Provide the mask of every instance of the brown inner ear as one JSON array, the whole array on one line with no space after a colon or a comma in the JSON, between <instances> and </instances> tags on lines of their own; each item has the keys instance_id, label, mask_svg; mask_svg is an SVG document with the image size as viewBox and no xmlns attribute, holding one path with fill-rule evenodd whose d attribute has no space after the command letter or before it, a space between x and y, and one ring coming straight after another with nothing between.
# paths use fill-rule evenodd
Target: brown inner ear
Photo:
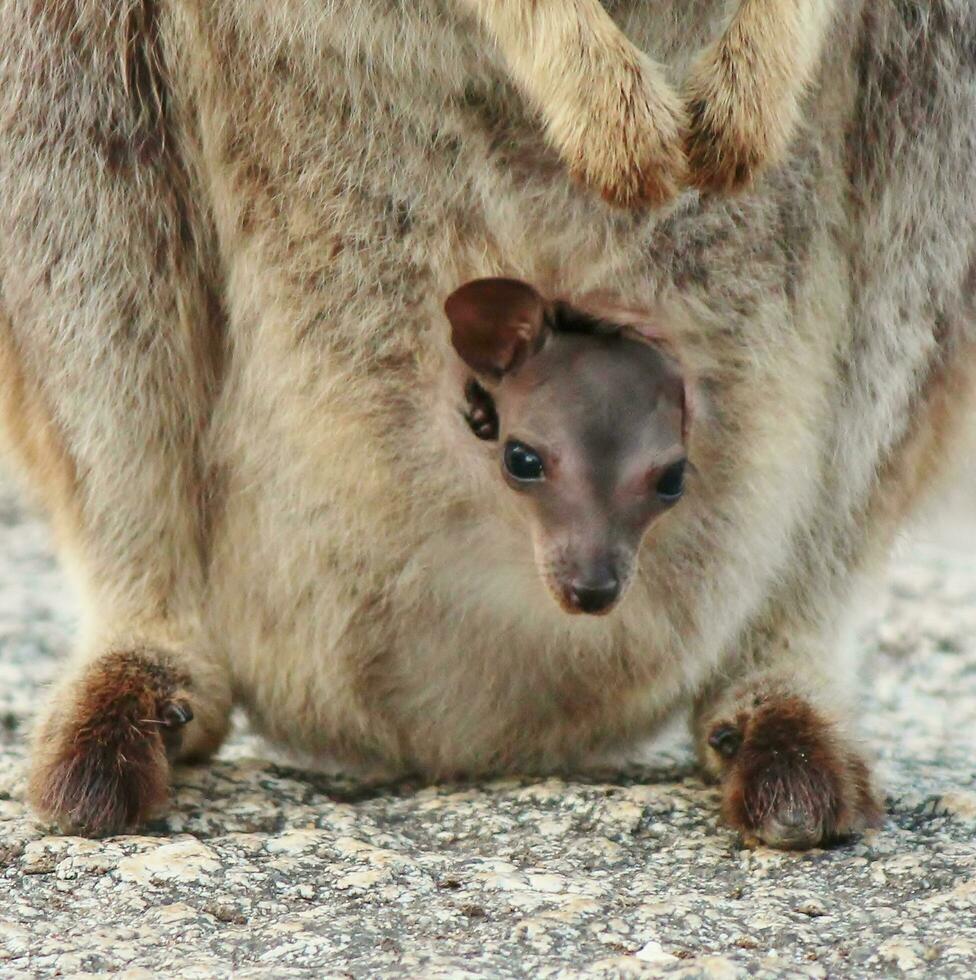
<instances>
[{"instance_id":1,"label":"brown inner ear","mask_svg":"<svg viewBox=\"0 0 976 980\"><path fill-rule=\"evenodd\" d=\"M460 287L446 299L444 309L452 328L451 341L458 354L472 370L481 375L497 379L517 369L529 356L540 348L546 331L546 302L532 286L518 280L501 278L486 278L469 282Z\"/></svg>"}]
</instances>

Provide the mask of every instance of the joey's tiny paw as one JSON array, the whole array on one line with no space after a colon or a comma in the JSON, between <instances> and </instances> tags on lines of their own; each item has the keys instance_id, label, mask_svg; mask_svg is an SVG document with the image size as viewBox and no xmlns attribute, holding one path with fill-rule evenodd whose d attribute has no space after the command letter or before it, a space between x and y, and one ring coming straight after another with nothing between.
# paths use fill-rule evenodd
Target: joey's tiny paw
<instances>
[{"instance_id":1,"label":"joey's tiny paw","mask_svg":"<svg viewBox=\"0 0 976 980\"><path fill-rule=\"evenodd\" d=\"M798 696L776 696L761 701L750 711L739 712L735 720L715 723L706 735L707 746L720 758L724 817L747 841L785 849L802 849L835 842L881 822L882 810L872 787L867 764L824 717Z\"/></svg>"},{"instance_id":2,"label":"joey's tiny paw","mask_svg":"<svg viewBox=\"0 0 976 980\"><path fill-rule=\"evenodd\" d=\"M91 663L43 724L37 736L29 785L29 800L42 817L57 823L63 831L98 836L125 831L148 818L167 800L170 775L169 758L178 750L185 727L194 717L183 678L154 651L127 651L107 655Z\"/></svg>"},{"instance_id":3,"label":"joey's tiny paw","mask_svg":"<svg viewBox=\"0 0 976 980\"><path fill-rule=\"evenodd\" d=\"M486 412L478 409L473 409L464 416L468 424L474 434L480 439L485 441L489 441L497 438L497 422L490 417Z\"/></svg>"},{"instance_id":4,"label":"joey's tiny paw","mask_svg":"<svg viewBox=\"0 0 976 980\"><path fill-rule=\"evenodd\" d=\"M466 422L477 438L487 441L497 440L499 429L499 420L494 400L490 394L475 379L469 379L465 389L467 408L463 414Z\"/></svg>"}]
</instances>

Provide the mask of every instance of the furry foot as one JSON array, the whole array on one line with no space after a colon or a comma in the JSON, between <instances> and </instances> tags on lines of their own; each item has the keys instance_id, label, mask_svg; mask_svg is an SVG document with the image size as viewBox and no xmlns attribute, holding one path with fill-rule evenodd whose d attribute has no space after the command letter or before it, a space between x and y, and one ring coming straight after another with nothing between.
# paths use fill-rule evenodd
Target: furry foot
<instances>
[{"instance_id":1,"label":"furry foot","mask_svg":"<svg viewBox=\"0 0 976 980\"><path fill-rule=\"evenodd\" d=\"M187 680L154 651L140 650L109 654L91 663L64 698L60 698L37 736L29 788L30 802L42 817L57 823L62 830L95 837L120 832L144 821L167 800L170 774L169 757L178 751L185 726L194 718L186 689Z\"/></svg>"},{"instance_id":2,"label":"furry foot","mask_svg":"<svg viewBox=\"0 0 976 980\"><path fill-rule=\"evenodd\" d=\"M595 72L588 81L588 90L580 95L580 106L553 119L548 126L550 137L576 179L598 191L607 202L620 207L659 206L673 199L686 184L687 167L683 142L686 125L681 99L671 89L655 65L635 52L634 57L605 72Z\"/></svg>"},{"instance_id":3,"label":"furry foot","mask_svg":"<svg viewBox=\"0 0 976 980\"><path fill-rule=\"evenodd\" d=\"M868 766L856 751L844 742L833 726L801 698L794 696L756 697L751 709L739 711L735 717L710 724L705 737L723 786L723 814L728 823L738 830L747 844L761 843L782 849L804 849L836 841L881 822L883 812L871 786Z\"/></svg>"}]
</instances>

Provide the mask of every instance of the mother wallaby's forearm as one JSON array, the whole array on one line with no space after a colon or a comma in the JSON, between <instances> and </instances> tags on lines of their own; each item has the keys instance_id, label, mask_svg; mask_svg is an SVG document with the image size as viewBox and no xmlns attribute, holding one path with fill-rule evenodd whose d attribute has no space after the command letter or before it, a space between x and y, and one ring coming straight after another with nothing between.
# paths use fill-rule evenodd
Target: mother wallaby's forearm
<instances>
[{"instance_id":1,"label":"mother wallaby's forearm","mask_svg":"<svg viewBox=\"0 0 976 980\"><path fill-rule=\"evenodd\" d=\"M680 98L665 78L664 70L636 48L596 0L457 0L461 7L475 12L488 33L494 38L513 80L541 115L550 140L574 174L616 204L663 203L679 192L685 180L683 140L684 114Z\"/></svg>"},{"instance_id":2,"label":"mother wallaby's forearm","mask_svg":"<svg viewBox=\"0 0 976 980\"><path fill-rule=\"evenodd\" d=\"M669 85L664 68L636 49L597 0L457 0L462 7L473 11L496 41L513 80L539 111L551 141L575 175L616 204L663 204L687 184L709 190L732 191L748 184L764 167L783 158L799 119L801 99L818 63L837 0L740 0L721 36L694 63L680 94Z\"/></svg>"},{"instance_id":3,"label":"mother wallaby's forearm","mask_svg":"<svg viewBox=\"0 0 976 980\"><path fill-rule=\"evenodd\" d=\"M721 37L704 51L693 66L683 90L690 117L688 149L691 180L699 188L722 191L734 190L748 183L766 165L777 162L785 153L799 119L802 96L816 69L838 0L741 0Z\"/></svg>"}]
</instances>

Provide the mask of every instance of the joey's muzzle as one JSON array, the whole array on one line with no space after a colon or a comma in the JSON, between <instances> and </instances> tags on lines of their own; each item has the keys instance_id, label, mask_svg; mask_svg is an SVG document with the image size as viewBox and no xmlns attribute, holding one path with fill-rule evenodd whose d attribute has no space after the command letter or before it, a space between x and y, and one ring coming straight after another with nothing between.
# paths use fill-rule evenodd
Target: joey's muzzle
<instances>
[{"instance_id":1,"label":"joey's muzzle","mask_svg":"<svg viewBox=\"0 0 976 980\"><path fill-rule=\"evenodd\" d=\"M595 615L611 611L620 596L620 584L615 577L602 582L575 582L566 588L566 600L575 611Z\"/></svg>"},{"instance_id":2,"label":"joey's muzzle","mask_svg":"<svg viewBox=\"0 0 976 980\"><path fill-rule=\"evenodd\" d=\"M597 615L609 612L620 598L621 592L621 581L613 569L607 567L585 575L577 576L563 586L566 607L572 612Z\"/></svg>"}]
</instances>

